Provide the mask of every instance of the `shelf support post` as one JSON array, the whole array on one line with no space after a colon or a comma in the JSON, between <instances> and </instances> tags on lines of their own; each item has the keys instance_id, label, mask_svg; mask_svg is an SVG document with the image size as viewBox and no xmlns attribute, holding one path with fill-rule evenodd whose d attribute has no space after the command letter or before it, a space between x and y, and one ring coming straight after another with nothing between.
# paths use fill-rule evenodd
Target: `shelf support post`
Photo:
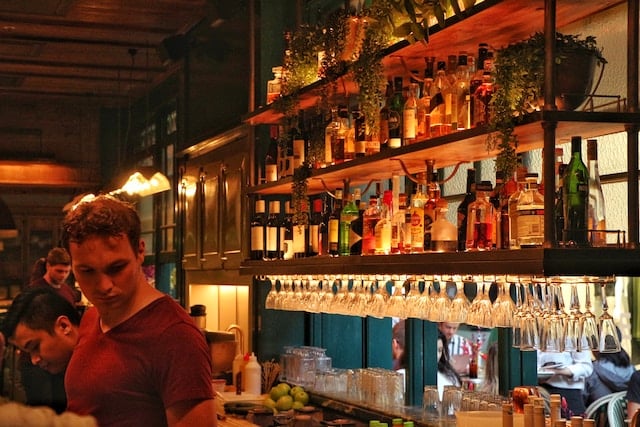
<instances>
[{"instance_id":1,"label":"shelf support post","mask_svg":"<svg viewBox=\"0 0 640 427\"><path fill-rule=\"evenodd\" d=\"M625 129L627 133L627 154L628 212L629 247L636 249L639 245L639 185L638 160L639 148L638 133L640 127L637 123L627 125ZM628 21L627 30L627 107L629 112L638 112L639 69L638 68L640 39L639 35L640 7L637 0L627 0L627 17Z\"/></svg>"},{"instance_id":2,"label":"shelf support post","mask_svg":"<svg viewBox=\"0 0 640 427\"><path fill-rule=\"evenodd\" d=\"M556 0L545 0L544 28L545 44L544 71L544 111L557 111L555 101L555 81L556 27ZM555 183L555 178L554 164L555 160L555 142L557 122L546 119L542 123L544 133L543 156L543 182L548 183ZM544 247L549 248L557 246L554 217L555 191L544 191Z\"/></svg>"}]
</instances>

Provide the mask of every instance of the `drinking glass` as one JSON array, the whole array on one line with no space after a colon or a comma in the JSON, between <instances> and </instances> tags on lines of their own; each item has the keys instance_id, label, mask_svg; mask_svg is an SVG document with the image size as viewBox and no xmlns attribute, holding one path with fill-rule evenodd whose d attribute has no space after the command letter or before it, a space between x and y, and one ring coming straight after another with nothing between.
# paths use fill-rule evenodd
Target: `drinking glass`
<instances>
[{"instance_id":1,"label":"drinking glass","mask_svg":"<svg viewBox=\"0 0 640 427\"><path fill-rule=\"evenodd\" d=\"M278 294L276 286L276 279L273 277L269 277L268 276L267 281L268 279L271 285L271 289L267 295L265 302L265 309L275 309L276 307L277 294Z\"/></svg>"},{"instance_id":2,"label":"drinking glass","mask_svg":"<svg viewBox=\"0 0 640 427\"><path fill-rule=\"evenodd\" d=\"M555 287L548 287L547 290L550 291L551 298L554 308L549 310L547 316L544 318L541 341L541 350L547 352L563 352L565 343L564 322L563 315L559 312L557 302L558 301Z\"/></svg>"},{"instance_id":3,"label":"drinking glass","mask_svg":"<svg viewBox=\"0 0 640 427\"><path fill-rule=\"evenodd\" d=\"M393 286L393 290L392 294L389 298L386 308L386 316L391 317L406 318L406 308L404 292L404 278L400 276L394 275L392 278Z\"/></svg>"},{"instance_id":4,"label":"drinking glass","mask_svg":"<svg viewBox=\"0 0 640 427\"><path fill-rule=\"evenodd\" d=\"M455 419L455 413L459 411L461 408L463 393L461 388L454 386L448 385L444 387L442 402L442 417L449 419Z\"/></svg>"},{"instance_id":5,"label":"drinking glass","mask_svg":"<svg viewBox=\"0 0 640 427\"><path fill-rule=\"evenodd\" d=\"M424 320L429 320L430 311L432 307L434 299L432 294L433 276L428 276L424 275L423 278L423 290L420 296L418 301L417 318Z\"/></svg>"},{"instance_id":6,"label":"drinking glass","mask_svg":"<svg viewBox=\"0 0 640 427\"><path fill-rule=\"evenodd\" d=\"M581 351L583 347L582 344L582 333L581 331L583 315L580 310L580 306L577 287L576 283L571 283L571 293L570 310L569 314L566 318L565 325L565 351Z\"/></svg>"},{"instance_id":7,"label":"drinking glass","mask_svg":"<svg viewBox=\"0 0 640 427\"><path fill-rule=\"evenodd\" d=\"M606 297L606 281L601 281L602 313L599 320L600 329L599 346L598 350L602 353L615 353L620 351L621 347L613 317L608 312L608 305Z\"/></svg>"},{"instance_id":8,"label":"drinking glass","mask_svg":"<svg viewBox=\"0 0 640 427\"><path fill-rule=\"evenodd\" d=\"M420 318L421 314L420 305L420 301L421 295L418 286L418 281L416 277L411 276L407 278L409 285L409 290L405 298L405 306L406 316L412 318Z\"/></svg>"},{"instance_id":9,"label":"drinking glass","mask_svg":"<svg viewBox=\"0 0 640 427\"><path fill-rule=\"evenodd\" d=\"M423 418L428 422L433 422L437 421L441 418L442 404L440 400L439 392L437 386L424 386L423 395L423 403L422 407L423 413Z\"/></svg>"},{"instance_id":10,"label":"drinking glass","mask_svg":"<svg viewBox=\"0 0 640 427\"><path fill-rule=\"evenodd\" d=\"M470 304L464 292L464 283L461 276L454 276L452 279L456 285L456 294L449 304L449 309L446 313L446 322L459 323L466 323L470 305Z\"/></svg>"},{"instance_id":11,"label":"drinking glass","mask_svg":"<svg viewBox=\"0 0 640 427\"><path fill-rule=\"evenodd\" d=\"M347 292L348 286L348 282L340 278L336 278L335 282L335 286L337 290L332 300L331 307L331 313L336 314L346 314L346 305L348 297Z\"/></svg>"},{"instance_id":12,"label":"drinking glass","mask_svg":"<svg viewBox=\"0 0 640 427\"><path fill-rule=\"evenodd\" d=\"M389 295L386 289L386 283L388 280L386 276L376 275L376 282L377 288L375 292L372 297L370 316L378 318L384 318L386 314L387 304L389 299Z\"/></svg>"},{"instance_id":13,"label":"drinking glass","mask_svg":"<svg viewBox=\"0 0 640 427\"><path fill-rule=\"evenodd\" d=\"M499 276L496 281L499 285L500 293L499 295L493 304L492 309L493 327L503 327L508 328L512 327L512 321L515 310L515 305L509 293L510 283L506 283L506 276Z\"/></svg>"},{"instance_id":14,"label":"drinking glass","mask_svg":"<svg viewBox=\"0 0 640 427\"><path fill-rule=\"evenodd\" d=\"M488 296L486 289L485 281L476 279L477 290L476 295L469 308L466 323L472 325L485 328L493 328L492 313L492 304Z\"/></svg>"},{"instance_id":15,"label":"drinking glass","mask_svg":"<svg viewBox=\"0 0 640 427\"><path fill-rule=\"evenodd\" d=\"M428 320L435 322L441 322L446 321L446 317L449 310L451 301L446 291L446 278L443 276L438 278L434 277L434 282L438 281L439 288L439 292L435 296L433 302L429 311L429 315Z\"/></svg>"},{"instance_id":16,"label":"drinking glass","mask_svg":"<svg viewBox=\"0 0 640 427\"><path fill-rule=\"evenodd\" d=\"M596 316L592 311L592 307L590 295L591 283L586 283L585 306L585 311L582 316L581 338L581 342L586 344L581 350L599 350L599 337L598 324Z\"/></svg>"},{"instance_id":17,"label":"drinking glass","mask_svg":"<svg viewBox=\"0 0 640 427\"><path fill-rule=\"evenodd\" d=\"M320 279L316 276L312 276L308 282L308 295L306 303L306 310L311 313L319 313L319 301L320 297L319 288Z\"/></svg>"},{"instance_id":18,"label":"drinking glass","mask_svg":"<svg viewBox=\"0 0 640 427\"><path fill-rule=\"evenodd\" d=\"M322 280L321 287L319 303L319 313L330 313L332 303L334 296L333 289L333 285L335 280L335 276L331 275L326 275L324 279Z\"/></svg>"}]
</instances>

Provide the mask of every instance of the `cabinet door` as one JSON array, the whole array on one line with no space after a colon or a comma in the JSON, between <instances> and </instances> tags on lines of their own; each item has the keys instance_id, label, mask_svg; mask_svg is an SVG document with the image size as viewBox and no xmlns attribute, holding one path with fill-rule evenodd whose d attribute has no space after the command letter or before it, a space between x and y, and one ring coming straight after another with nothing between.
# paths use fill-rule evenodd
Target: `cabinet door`
<instances>
[{"instance_id":1,"label":"cabinet door","mask_svg":"<svg viewBox=\"0 0 640 427\"><path fill-rule=\"evenodd\" d=\"M244 179L244 154L233 157L227 160L222 172L224 186L223 203L224 207L223 211L222 226L223 257L226 268L238 268L242 260L243 226L244 211L243 207L242 186Z\"/></svg>"},{"instance_id":2,"label":"cabinet door","mask_svg":"<svg viewBox=\"0 0 640 427\"><path fill-rule=\"evenodd\" d=\"M198 245L199 221L198 201L199 199L198 191L199 183L199 174L198 169L191 168L182 173L181 180L181 184L179 198L179 207L182 212L183 224L182 228L183 242L183 252L182 265L184 269L195 269L199 267Z\"/></svg>"},{"instance_id":3,"label":"cabinet door","mask_svg":"<svg viewBox=\"0 0 640 427\"><path fill-rule=\"evenodd\" d=\"M207 166L207 170L212 172L211 176L208 174L203 178L201 191L202 197L200 203L202 223L202 228L200 236L200 267L204 269L220 268L221 267L219 230L220 222L220 187L219 164L212 164Z\"/></svg>"}]
</instances>

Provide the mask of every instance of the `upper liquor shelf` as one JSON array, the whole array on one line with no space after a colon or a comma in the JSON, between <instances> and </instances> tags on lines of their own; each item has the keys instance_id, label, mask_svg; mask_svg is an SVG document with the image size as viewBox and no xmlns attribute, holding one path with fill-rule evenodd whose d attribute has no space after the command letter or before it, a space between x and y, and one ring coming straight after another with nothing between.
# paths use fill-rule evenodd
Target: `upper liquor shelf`
<instances>
[{"instance_id":1,"label":"upper liquor shelf","mask_svg":"<svg viewBox=\"0 0 640 427\"><path fill-rule=\"evenodd\" d=\"M435 160L435 167L440 168L454 165L461 162L470 162L496 156L496 152L487 150L487 137L485 128L473 128L394 149L388 149L374 155L368 156L325 168L314 170L308 182L308 193L313 194L341 187L347 182L351 185L365 185L371 181L390 179L393 173L404 175L403 163L409 173L426 172L426 160ZM579 112L567 111L539 112L531 115L528 119L528 123L517 127L516 131L519 139L518 151L524 152L543 147L543 129L541 124L544 120L557 122L556 137L557 142L569 142L571 135L581 135L584 139L624 131L624 123L640 123L640 113ZM269 195L290 193L292 178L285 178L278 181L250 187L249 192Z\"/></svg>"},{"instance_id":2,"label":"upper liquor shelf","mask_svg":"<svg viewBox=\"0 0 640 427\"><path fill-rule=\"evenodd\" d=\"M465 12L465 16L461 18L454 16L448 19L445 28L431 27L429 44L418 43L410 44L403 40L389 47L383 62L385 73L390 76L407 74L407 70L423 69L425 56L440 56L459 51L476 52L479 43L488 43L495 49L526 38L536 32L543 30L544 20L544 0L484 0ZM624 2L624 0L558 0L556 7L556 26L560 28ZM282 118L282 114L269 106L262 106L245 117L244 121L250 125L275 124ZM319 96L319 89L328 82L320 80L302 90L299 99L299 108L304 109L314 106ZM338 80L338 88L345 94L357 94L357 87L346 74Z\"/></svg>"}]
</instances>

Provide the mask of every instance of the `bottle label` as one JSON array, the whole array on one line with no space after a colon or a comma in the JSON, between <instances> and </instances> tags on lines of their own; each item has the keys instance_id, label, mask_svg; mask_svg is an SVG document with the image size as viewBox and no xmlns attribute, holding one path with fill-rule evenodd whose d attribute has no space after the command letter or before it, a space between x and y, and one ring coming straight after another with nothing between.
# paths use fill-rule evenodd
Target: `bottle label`
<instances>
[{"instance_id":1,"label":"bottle label","mask_svg":"<svg viewBox=\"0 0 640 427\"><path fill-rule=\"evenodd\" d=\"M329 247L330 251L338 251L339 229L339 219L329 219L328 224L328 237Z\"/></svg>"},{"instance_id":2,"label":"bottle label","mask_svg":"<svg viewBox=\"0 0 640 427\"><path fill-rule=\"evenodd\" d=\"M269 251L276 251L278 250L277 246L278 238L278 227L267 227L266 230L266 250Z\"/></svg>"},{"instance_id":3,"label":"bottle label","mask_svg":"<svg viewBox=\"0 0 640 427\"><path fill-rule=\"evenodd\" d=\"M252 226L251 229L251 250L260 251L264 249L264 228L261 226Z\"/></svg>"},{"instance_id":4,"label":"bottle label","mask_svg":"<svg viewBox=\"0 0 640 427\"><path fill-rule=\"evenodd\" d=\"M406 139L415 139L416 135L416 122L417 124L416 109L407 109L403 111L403 137Z\"/></svg>"},{"instance_id":5,"label":"bottle label","mask_svg":"<svg viewBox=\"0 0 640 427\"><path fill-rule=\"evenodd\" d=\"M268 182L274 182L278 180L278 169L277 164L269 164L265 165L265 181Z\"/></svg>"},{"instance_id":6,"label":"bottle label","mask_svg":"<svg viewBox=\"0 0 640 427\"><path fill-rule=\"evenodd\" d=\"M294 254L306 254L306 249L305 245L306 241L305 237L306 235L306 227L304 226L297 225L293 227L293 235L292 250Z\"/></svg>"}]
</instances>

